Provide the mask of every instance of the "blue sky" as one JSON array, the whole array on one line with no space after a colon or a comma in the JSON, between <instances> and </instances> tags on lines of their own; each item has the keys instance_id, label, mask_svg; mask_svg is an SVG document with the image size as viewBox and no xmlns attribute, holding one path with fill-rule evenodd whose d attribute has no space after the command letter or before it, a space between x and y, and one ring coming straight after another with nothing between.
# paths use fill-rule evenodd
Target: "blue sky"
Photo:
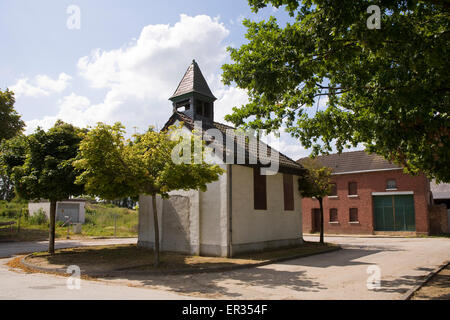
<instances>
[{"instance_id":1,"label":"blue sky","mask_svg":"<svg viewBox=\"0 0 450 320\"><path fill-rule=\"evenodd\" d=\"M216 104L217 121L222 121L224 115L230 112L232 107L246 104L246 93L238 88L224 86L220 81L221 65L230 60L225 49L229 45L237 47L245 41L245 27L240 23L244 17L259 20L275 15L281 22L287 21L288 15L282 10L267 8L256 14L252 13L246 0L231 0L227 1L209 0L172 1L118 0L57 0L1 0L0 5L0 38L2 42L0 53L0 90L8 87L16 92L16 109L27 123L27 133L31 132L38 126L50 128L57 118L80 126L93 125L99 121L110 123L120 121L129 129L136 127L142 132L149 125L163 126L171 112L171 104L167 99L173 92L192 59L197 61L218 100ZM293 139L284 135L277 148L294 158L309 154ZM80 29L69 29L66 22L73 14L66 12L71 4L80 9Z\"/></svg>"}]
</instances>

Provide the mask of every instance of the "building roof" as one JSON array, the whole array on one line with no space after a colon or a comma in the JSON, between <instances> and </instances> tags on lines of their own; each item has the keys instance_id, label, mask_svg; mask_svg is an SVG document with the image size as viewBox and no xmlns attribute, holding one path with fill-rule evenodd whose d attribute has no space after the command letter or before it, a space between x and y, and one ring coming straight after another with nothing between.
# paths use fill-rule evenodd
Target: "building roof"
<instances>
[{"instance_id":1,"label":"building roof","mask_svg":"<svg viewBox=\"0 0 450 320\"><path fill-rule=\"evenodd\" d=\"M450 184L448 183L443 183L437 184L435 180L434 180L430 182L430 189L433 195L433 198L436 199L450 199Z\"/></svg>"},{"instance_id":2,"label":"building roof","mask_svg":"<svg viewBox=\"0 0 450 320\"><path fill-rule=\"evenodd\" d=\"M216 147L223 150L223 159L225 160L227 155L234 151L234 163L237 164L237 145L241 146L235 138L234 141L234 150L227 149L226 138L228 129L235 130L235 128L227 125L216 122L202 122L204 134L207 129L217 129L222 133L224 141L215 141L211 142L215 148ZM299 175L303 174L305 170L303 166L285 155L279 152L279 171L281 172ZM194 121L186 115L180 112L174 112L165 125L162 130L167 130L169 126L174 124L177 120L182 123L190 130L194 130ZM257 164L255 165L249 164L250 155L254 156L258 155L258 150L251 144L245 143L245 164L241 165L262 167L265 165ZM272 150L277 151L261 141L267 148L267 158L270 158ZM260 157L261 158L265 157L263 153Z\"/></svg>"},{"instance_id":3,"label":"building roof","mask_svg":"<svg viewBox=\"0 0 450 320\"><path fill-rule=\"evenodd\" d=\"M339 174L357 172L389 170L398 169L402 168L386 160L381 156L374 154L369 154L364 151L353 151L351 152L346 152L339 154L322 155L317 157L318 161L324 166L332 169L334 174ZM300 158L297 162L301 163L305 158Z\"/></svg>"},{"instance_id":4,"label":"building roof","mask_svg":"<svg viewBox=\"0 0 450 320\"><path fill-rule=\"evenodd\" d=\"M173 95L168 99L170 100L183 95L189 93L195 92L211 98L216 99L212 93L198 65L195 60L193 60L179 84Z\"/></svg>"}]
</instances>

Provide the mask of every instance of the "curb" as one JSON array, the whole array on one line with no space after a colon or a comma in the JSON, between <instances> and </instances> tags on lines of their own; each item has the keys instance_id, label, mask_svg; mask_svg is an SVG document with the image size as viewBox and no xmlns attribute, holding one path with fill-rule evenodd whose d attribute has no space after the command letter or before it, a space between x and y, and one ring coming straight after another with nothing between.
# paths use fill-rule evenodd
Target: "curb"
<instances>
[{"instance_id":1,"label":"curb","mask_svg":"<svg viewBox=\"0 0 450 320\"><path fill-rule=\"evenodd\" d=\"M407 236L387 235L378 235L366 234L368 235L360 234L326 234L325 233L324 238L330 237L331 238L336 237L340 237L347 238L345 237L352 238L419 238L421 237L415 236ZM319 237L319 235L315 234L310 234L304 233L303 236L308 236Z\"/></svg>"},{"instance_id":2,"label":"curb","mask_svg":"<svg viewBox=\"0 0 450 320\"><path fill-rule=\"evenodd\" d=\"M164 270L156 271L130 270L130 269L149 265L149 264L121 269L119 269L103 272L92 272L87 276L94 277L104 277L102 278L125 275L158 275L162 276L169 275L174 275L208 273L222 272L242 269L253 268L290 260L294 259L307 257L315 255L328 253L341 250L341 247L337 246L335 247L331 247L327 250L321 252L305 254L301 254L285 257L265 261L253 264L246 264L222 267L205 268L191 269L193 270L185 269L177 269L165 271ZM32 259L33 254L29 254L22 258L20 262L28 269L57 274L62 275L67 275L66 268L48 268L40 267L26 261L27 257Z\"/></svg>"},{"instance_id":3,"label":"curb","mask_svg":"<svg viewBox=\"0 0 450 320\"><path fill-rule=\"evenodd\" d=\"M438 273L450 264L450 261L447 261L427 275L424 280L420 281L420 283L411 289L406 292L402 297L402 300L410 300L414 294L415 293L420 289L427 283Z\"/></svg>"}]
</instances>

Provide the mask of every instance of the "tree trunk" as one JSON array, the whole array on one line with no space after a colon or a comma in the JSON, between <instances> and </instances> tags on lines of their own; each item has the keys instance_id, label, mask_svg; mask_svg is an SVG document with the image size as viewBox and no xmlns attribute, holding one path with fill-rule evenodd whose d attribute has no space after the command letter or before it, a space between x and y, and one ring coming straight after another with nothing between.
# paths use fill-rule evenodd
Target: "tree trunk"
<instances>
[{"instance_id":1,"label":"tree trunk","mask_svg":"<svg viewBox=\"0 0 450 320\"><path fill-rule=\"evenodd\" d=\"M55 231L56 211L56 200L51 200L50 202L50 206L49 225L49 252L50 254L54 254L55 250Z\"/></svg>"},{"instance_id":2,"label":"tree trunk","mask_svg":"<svg viewBox=\"0 0 450 320\"><path fill-rule=\"evenodd\" d=\"M154 237L155 235L154 244L154 251L155 259L154 263L155 267L158 267L159 263L159 228L157 210L156 199L156 195L152 195L153 216L154 218Z\"/></svg>"},{"instance_id":3,"label":"tree trunk","mask_svg":"<svg viewBox=\"0 0 450 320\"><path fill-rule=\"evenodd\" d=\"M318 199L320 207L320 239L320 243L324 243L324 219L323 204L323 200L321 197L319 198Z\"/></svg>"}]
</instances>

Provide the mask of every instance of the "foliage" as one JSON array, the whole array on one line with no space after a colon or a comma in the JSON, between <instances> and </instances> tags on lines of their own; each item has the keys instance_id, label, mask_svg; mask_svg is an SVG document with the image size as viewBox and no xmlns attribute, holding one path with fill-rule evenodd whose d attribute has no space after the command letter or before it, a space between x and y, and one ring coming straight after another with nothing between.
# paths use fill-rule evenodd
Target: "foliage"
<instances>
[{"instance_id":1,"label":"foliage","mask_svg":"<svg viewBox=\"0 0 450 320\"><path fill-rule=\"evenodd\" d=\"M330 194L331 188L331 175L332 171L329 167L324 167L315 159L307 158L302 161L302 165L308 170L308 174L303 177L299 179L299 191L302 197L311 198L313 197L318 198L322 198Z\"/></svg>"},{"instance_id":2,"label":"foliage","mask_svg":"<svg viewBox=\"0 0 450 320\"><path fill-rule=\"evenodd\" d=\"M155 232L155 265L159 264L159 235L156 202L156 194L166 198L171 190L183 190L198 189L205 191L208 183L217 180L224 171L217 165L211 165L204 162L196 163L176 163L172 161L172 151L187 141L189 147L195 143L196 136L192 135L193 140L180 138L175 140L172 130L168 131L157 132L150 128L145 134L135 134L132 139L124 139L124 128L119 122L112 126L99 123L96 128L89 131L80 146L79 160L74 163L75 167L84 172L76 179L79 183L84 184L88 193L110 200L131 197L143 194L152 195L153 213ZM203 159L204 144L202 148L193 148L191 155L192 159Z\"/></svg>"},{"instance_id":3,"label":"foliage","mask_svg":"<svg viewBox=\"0 0 450 320\"><path fill-rule=\"evenodd\" d=\"M22 214L26 216L27 212L27 204L22 201L10 201L12 202L4 201L0 201L0 217L12 218L16 219L17 218Z\"/></svg>"},{"instance_id":4,"label":"foliage","mask_svg":"<svg viewBox=\"0 0 450 320\"><path fill-rule=\"evenodd\" d=\"M307 158L302 161L302 165L308 170L308 174L298 180L298 186L302 197L315 198L319 201L320 219L320 243L324 243L324 228L323 224L324 222L323 199L325 196L330 195L331 189L331 175L332 171L331 168L325 167L321 165L317 159Z\"/></svg>"},{"instance_id":5,"label":"foliage","mask_svg":"<svg viewBox=\"0 0 450 320\"><path fill-rule=\"evenodd\" d=\"M448 171L450 135L449 107L450 59L444 57L450 56L450 5L442 1L382 0L375 3L368 0L345 0L337 1L315 0L249 0L250 5L255 12L269 4L277 8L283 6L291 15L292 21L283 27L272 17L267 21L255 22L244 20L249 41L238 49L229 48L233 64L224 64L224 84L236 83L238 87L249 90L250 103L236 109L226 119L240 125L272 130L284 127L307 148L312 147L314 155L331 151L334 143L340 153L344 148L363 143L369 152L374 152L405 167L408 172L414 174L423 171L431 178L443 181L450 181L450 169ZM382 10L380 30L368 29L366 22L370 15L366 9L376 3ZM321 96L326 102L326 108L319 108L318 100Z\"/></svg>"},{"instance_id":6,"label":"foliage","mask_svg":"<svg viewBox=\"0 0 450 320\"><path fill-rule=\"evenodd\" d=\"M46 132L39 127L35 133L26 138L27 143L25 157L23 164L19 165L20 160L23 159L23 154L19 156L17 162L12 161L6 156L5 161L9 171L12 171L12 176L15 182L17 193L25 199L31 200L36 199L63 200L73 196L82 194L84 186L74 183L76 178L80 171L75 169L72 165L76 157L79 144L82 138L82 131L74 126L65 123L61 121L57 121L54 126Z\"/></svg>"},{"instance_id":7,"label":"foliage","mask_svg":"<svg viewBox=\"0 0 450 320\"><path fill-rule=\"evenodd\" d=\"M12 170L14 167L22 165L24 163L27 143L27 139L26 136L20 134L8 140L4 140L0 145L0 199L5 200L12 200L15 196L15 192L13 180L11 177L12 175Z\"/></svg>"},{"instance_id":8,"label":"foliage","mask_svg":"<svg viewBox=\"0 0 450 320\"><path fill-rule=\"evenodd\" d=\"M40 209L32 215L30 216L28 220L31 225L48 225L48 219L45 213L42 209Z\"/></svg>"},{"instance_id":9,"label":"foliage","mask_svg":"<svg viewBox=\"0 0 450 320\"><path fill-rule=\"evenodd\" d=\"M6 200L8 201L13 199L15 195L14 188L14 186L12 182L9 177L5 174L0 174L0 200Z\"/></svg>"},{"instance_id":10,"label":"foliage","mask_svg":"<svg viewBox=\"0 0 450 320\"><path fill-rule=\"evenodd\" d=\"M99 123L96 128L90 130L80 145L80 159L75 162L75 167L84 172L76 179L80 183L85 183L87 192L111 200L129 197L134 197L140 194L168 196L169 191L180 189L186 190L197 189L205 191L207 184L218 179L223 170L218 165L210 165L203 162L199 164L176 164L170 161L172 150L180 141L171 139L169 132L157 132L150 128L146 133L134 135L134 139L124 140L124 127L118 123L112 126Z\"/></svg>"},{"instance_id":11,"label":"foliage","mask_svg":"<svg viewBox=\"0 0 450 320\"><path fill-rule=\"evenodd\" d=\"M20 115L15 111L14 106L15 100L13 92L7 89L4 91L0 91L0 143L4 140L12 138L17 135L21 133L25 125L25 123L20 119Z\"/></svg>"},{"instance_id":12,"label":"foliage","mask_svg":"<svg viewBox=\"0 0 450 320\"><path fill-rule=\"evenodd\" d=\"M97 236L114 236L114 227L117 226L117 231L116 236L135 236L137 233L138 219L138 215L136 211L109 205L101 204L87 204L86 206L85 223L82 228L82 232L84 235Z\"/></svg>"},{"instance_id":13,"label":"foliage","mask_svg":"<svg viewBox=\"0 0 450 320\"><path fill-rule=\"evenodd\" d=\"M75 237L105 237L109 236L128 237L134 237L137 235L138 215L136 211L117 207L113 205L95 204L86 204L86 209L85 222L82 226L82 233ZM48 239L48 231L49 221L46 215L44 218L41 214L29 216L27 205L29 204L21 199L16 199L10 202L4 201L0 201L0 222L14 221L18 222L21 211L22 213L20 233L10 233L9 228L5 228L4 233L0 228L0 239L10 239L16 241L26 241L43 240ZM55 229L57 237L65 238L67 235L67 226L62 226L63 222L57 220ZM117 232L115 233L114 226L115 228L114 217L116 217ZM71 234L71 238L75 235Z\"/></svg>"},{"instance_id":14,"label":"foliage","mask_svg":"<svg viewBox=\"0 0 450 320\"><path fill-rule=\"evenodd\" d=\"M84 189L82 184L75 184L75 179L81 172L72 166L77 154L83 131L71 125L58 120L54 126L46 132L40 128L28 137L20 136L5 144L2 148L3 152L0 156L0 160L3 168L13 181L18 195L26 200L43 199L50 199L50 223L49 252L54 253L56 202L74 196L81 195Z\"/></svg>"},{"instance_id":15,"label":"foliage","mask_svg":"<svg viewBox=\"0 0 450 320\"><path fill-rule=\"evenodd\" d=\"M22 133L25 123L20 119L20 115L15 111L14 106L15 101L13 92L8 90L0 92L0 144L5 141L14 137ZM15 196L13 183L0 163L0 200L11 200ZM2 149L0 146L0 156L2 153Z\"/></svg>"}]
</instances>

